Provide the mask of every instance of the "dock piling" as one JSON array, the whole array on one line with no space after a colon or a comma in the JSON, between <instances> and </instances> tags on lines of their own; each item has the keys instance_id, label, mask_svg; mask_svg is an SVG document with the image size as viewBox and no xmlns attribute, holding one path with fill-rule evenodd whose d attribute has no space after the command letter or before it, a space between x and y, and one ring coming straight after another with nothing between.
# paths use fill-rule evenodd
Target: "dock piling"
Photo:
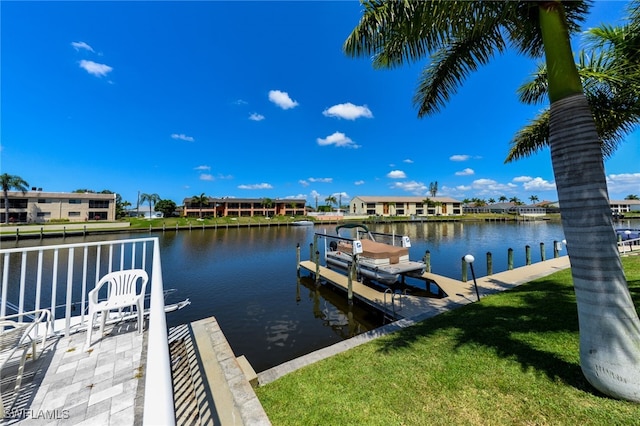
<instances>
[{"instance_id":1,"label":"dock piling","mask_svg":"<svg viewBox=\"0 0 640 426\"><path fill-rule=\"evenodd\" d=\"M468 281L467 266L467 261L466 263L465 258L464 255L461 259L461 264L462 278L462 282L466 282Z\"/></svg>"},{"instance_id":2,"label":"dock piling","mask_svg":"<svg viewBox=\"0 0 640 426\"><path fill-rule=\"evenodd\" d=\"M525 261L526 265L531 265L531 247L528 245L526 245L525 248Z\"/></svg>"},{"instance_id":3,"label":"dock piling","mask_svg":"<svg viewBox=\"0 0 640 426\"><path fill-rule=\"evenodd\" d=\"M427 250L424 255L423 260L426 266L425 271L425 272L430 273L431 273L431 254L429 250Z\"/></svg>"},{"instance_id":4,"label":"dock piling","mask_svg":"<svg viewBox=\"0 0 640 426\"><path fill-rule=\"evenodd\" d=\"M513 268L513 250L512 248L508 248L508 270L512 270Z\"/></svg>"},{"instance_id":5,"label":"dock piling","mask_svg":"<svg viewBox=\"0 0 640 426\"><path fill-rule=\"evenodd\" d=\"M545 261L546 260L545 251L545 246L544 242L540 242L540 251L541 261Z\"/></svg>"},{"instance_id":6,"label":"dock piling","mask_svg":"<svg viewBox=\"0 0 640 426\"><path fill-rule=\"evenodd\" d=\"M493 269L492 254L491 252L487 252L486 255L487 273L487 275L492 275L493 273Z\"/></svg>"}]
</instances>

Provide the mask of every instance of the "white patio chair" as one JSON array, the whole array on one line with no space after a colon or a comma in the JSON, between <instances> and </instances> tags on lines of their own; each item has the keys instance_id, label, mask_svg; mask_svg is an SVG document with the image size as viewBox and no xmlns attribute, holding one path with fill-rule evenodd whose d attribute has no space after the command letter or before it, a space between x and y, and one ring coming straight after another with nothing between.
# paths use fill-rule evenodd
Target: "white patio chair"
<instances>
[{"instance_id":1,"label":"white patio chair","mask_svg":"<svg viewBox=\"0 0 640 426\"><path fill-rule=\"evenodd\" d=\"M53 334L51 315L50 311L45 309L31 311L0 317L0 373L5 366L15 353L21 350L22 352L21 357L16 376L16 383L14 389L14 402L22 380L26 359L31 347L32 359L35 361L38 357L37 346L37 342L41 337L40 355L44 348L44 343L49 334ZM4 403L0 400L0 419L5 417ZM41 335L38 327L42 325L46 326L44 331Z\"/></svg>"},{"instance_id":2,"label":"white patio chair","mask_svg":"<svg viewBox=\"0 0 640 426\"><path fill-rule=\"evenodd\" d=\"M143 330L144 304L145 291L148 280L148 274L143 269L131 269L112 272L101 278L94 289L89 292L88 303L88 324L85 348L91 347L91 338L96 314L101 313L100 337L103 335L105 324L111 310L119 310L121 313L123 308L136 306L137 312L138 330L141 334ZM98 298L100 290L104 285L108 285L106 299L99 301ZM137 281L141 281L140 293L137 293Z\"/></svg>"}]
</instances>

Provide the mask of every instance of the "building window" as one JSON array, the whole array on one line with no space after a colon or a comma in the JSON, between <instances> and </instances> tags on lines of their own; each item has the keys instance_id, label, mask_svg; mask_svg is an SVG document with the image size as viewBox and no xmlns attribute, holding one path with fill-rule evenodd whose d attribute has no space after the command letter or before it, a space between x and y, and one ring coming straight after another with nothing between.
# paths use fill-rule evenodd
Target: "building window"
<instances>
[{"instance_id":1,"label":"building window","mask_svg":"<svg viewBox=\"0 0 640 426\"><path fill-rule=\"evenodd\" d=\"M49 203L51 203L51 200L47 199L43 199L41 198L36 201L40 204Z\"/></svg>"},{"instance_id":2,"label":"building window","mask_svg":"<svg viewBox=\"0 0 640 426\"><path fill-rule=\"evenodd\" d=\"M82 204L82 200L80 199L69 199L69 204Z\"/></svg>"},{"instance_id":3,"label":"building window","mask_svg":"<svg viewBox=\"0 0 640 426\"><path fill-rule=\"evenodd\" d=\"M71 217L78 217L82 214L81 213L76 211L72 211L68 213L68 216Z\"/></svg>"},{"instance_id":4,"label":"building window","mask_svg":"<svg viewBox=\"0 0 640 426\"><path fill-rule=\"evenodd\" d=\"M50 217L51 216L51 212L37 212L37 217L42 218Z\"/></svg>"},{"instance_id":5,"label":"building window","mask_svg":"<svg viewBox=\"0 0 640 426\"><path fill-rule=\"evenodd\" d=\"M107 218L107 212L93 211L89 211L88 216L89 220L106 220Z\"/></svg>"},{"instance_id":6,"label":"building window","mask_svg":"<svg viewBox=\"0 0 640 426\"><path fill-rule=\"evenodd\" d=\"M9 198L9 208L18 209L22 209L27 208L28 204L28 200L26 199L15 199ZM0 198L0 207L4 209L5 205L4 198Z\"/></svg>"},{"instance_id":7,"label":"building window","mask_svg":"<svg viewBox=\"0 0 640 426\"><path fill-rule=\"evenodd\" d=\"M109 208L109 201L107 200L89 200L89 208Z\"/></svg>"}]
</instances>

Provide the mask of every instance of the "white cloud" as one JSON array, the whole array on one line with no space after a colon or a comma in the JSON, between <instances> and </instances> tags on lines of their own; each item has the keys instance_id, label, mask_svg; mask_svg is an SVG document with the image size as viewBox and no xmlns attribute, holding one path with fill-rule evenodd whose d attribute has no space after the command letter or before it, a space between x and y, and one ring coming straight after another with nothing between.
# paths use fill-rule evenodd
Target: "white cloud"
<instances>
[{"instance_id":1,"label":"white cloud","mask_svg":"<svg viewBox=\"0 0 640 426\"><path fill-rule=\"evenodd\" d=\"M249 120L256 121L261 121L265 119L265 116L262 115L257 113L253 113L249 115Z\"/></svg>"},{"instance_id":2,"label":"white cloud","mask_svg":"<svg viewBox=\"0 0 640 426\"><path fill-rule=\"evenodd\" d=\"M402 179L406 178L406 173L400 170L394 170L390 172L387 175L388 178L397 179Z\"/></svg>"},{"instance_id":3,"label":"white cloud","mask_svg":"<svg viewBox=\"0 0 640 426\"><path fill-rule=\"evenodd\" d=\"M428 188L421 182L412 181L408 182L395 182L391 187L394 189L398 189L418 195L422 195L425 194Z\"/></svg>"},{"instance_id":4,"label":"white cloud","mask_svg":"<svg viewBox=\"0 0 640 426\"><path fill-rule=\"evenodd\" d=\"M287 92L283 92L279 90L270 90L268 96L269 100L283 109L290 109L298 106L298 102L295 101L290 98Z\"/></svg>"},{"instance_id":5,"label":"white cloud","mask_svg":"<svg viewBox=\"0 0 640 426\"><path fill-rule=\"evenodd\" d=\"M475 174L474 170L470 168L465 168L464 170L456 172L455 175L458 176L467 176Z\"/></svg>"},{"instance_id":6,"label":"white cloud","mask_svg":"<svg viewBox=\"0 0 640 426\"><path fill-rule=\"evenodd\" d=\"M207 174L203 173L202 175L201 173L199 178L200 180L209 181L213 181L214 179L214 178L211 174Z\"/></svg>"},{"instance_id":7,"label":"white cloud","mask_svg":"<svg viewBox=\"0 0 640 426\"><path fill-rule=\"evenodd\" d=\"M615 198L617 199L626 197L628 195L640 195L640 173L624 173L622 174L608 174L607 179L608 192L611 194L621 194Z\"/></svg>"},{"instance_id":8,"label":"white cloud","mask_svg":"<svg viewBox=\"0 0 640 426\"><path fill-rule=\"evenodd\" d=\"M248 103L247 101L240 99L238 99L234 101L233 104L236 105L240 106L241 105L247 105Z\"/></svg>"},{"instance_id":9,"label":"white cloud","mask_svg":"<svg viewBox=\"0 0 640 426\"><path fill-rule=\"evenodd\" d=\"M209 166L205 165L201 165L196 167L195 166L194 170L209 170L212 168Z\"/></svg>"},{"instance_id":10,"label":"white cloud","mask_svg":"<svg viewBox=\"0 0 640 426\"><path fill-rule=\"evenodd\" d=\"M323 115L330 117L334 117L341 118L349 120L354 120L361 117L372 118L373 114L367 106L358 106L351 103L344 103L335 105L323 111Z\"/></svg>"},{"instance_id":11,"label":"white cloud","mask_svg":"<svg viewBox=\"0 0 640 426\"><path fill-rule=\"evenodd\" d=\"M195 140L193 137L185 135L186 134L175 134L175 133L170 136L174 139L181 140L189 142L193 142Z\"/></svg>"},{"instance_id":12,"label":"white cloud","mask_svg":"<svg viewBox=\"0 0 640 426\"><path fill-rule=\"evenodd\" d=\"M518 177L514 177L516 178L512 179L513 182L524 183L533 180L533 178L529 176L520 176Z\"/></svg>"},{"instance_id":13,"label":"white cloud","mask_svg":"<svg viewBox=\"0 0 640 426\"><path fill-rule=\"evenodd\" d=\"M273 188L271 184L265 183L260 183L260 184L240 185L237 187L240 189L271 189Z\"/></svg>"},{"instance_id":14,"label":"white cloud","mask_svg":"<svg viewBox=\"0 0 640 426\"><path fill-rule=\"evenodd\" d=\"M415 162L414 161L410 159L406 159L402 161L405 163L411 164Z\"/></svg>"},{"instance_id":15,"label":"white cloud","mask_svg":"<svg viewBox=\"0 0 640 426\"><path fill-rule=\"evenodd\" d=\"M106 76L110 72L114 69L107 65L98 63L88 60L82 60L79 62L79 66L84 69L90 74L100 77Z\"/></svg>"},{"instance_id":16,"label":"white cloud","mask_svg":"<svg viewBox=\"0 0 640 426\"><path fill-rule=\"evenodd\" d=\"M361 185L362 185L366 182L363 180L359 180L355 182L354 181L354 185L358 186Z\"/></svg>"},{"instance_id":17,"label":"white cloud","mask_svg":"<svg viewBox=\"0 0 640 426\"><path fill-rule=\"evenodd\" d=\"M452 161L461 162L466 161L470 159L470 156L468 155L452 155L452 156L448 158Z\"/></svg>"},{"instance_id":18,"label":"white cloud","mask_svg":"<svg viewBox=\"0 0 640 426\"><path fill-rule=\"evenodd\" d=\"M318 145L322 146L333 145L337 147L359 148L360 146L358 145L343 133L339 132L336 132L330 135L325 138L317 138Z\"/></svg>"},{"instance_id":19,"label":"white cloud","mask_svg":"<svg viewBox=\"0 0 640 426\"><path fill-rule=\"evenodd\" d=\"M331 183L333 182L333 178L310 178L308 179L310 182L319 183Z\"/></svg>"},{"instance_id":20,"label":"white cloud","mask_svg":"<svg viewBox=\"0 0 640 426\"><path fill-rule=\"evenodd\" d=\"M515 188L517 188L517 185L512 183L502 184L494 180L490 179L478 179L473 181L471 186L473 190L477 191L479 195L495 195L505 193L513 193Z\"/></svg>"},{"instance_id":21,"label":"white cloud","mask_svg":"<svg viewBox=\"0 0 640 426\"><path fill-rule=\"evenodd\" d=\"M93 48L91 46L84 42L72 42L71 45L77 51L82 50L80 49L86 50L92 52L94 52Z\"/></svg>"},{"instance_id":22,"label":"white cloud","mask_svg":"<svg viewBox=\"0 0 640 426\"><path fill-rule=\"evenodd\" d=\"M523 187L525 190L530 191L534 190L535 191L540 191L555 190L556 186L554 182L549 182L539 177L537 177L523 183Z\"/></svg>"},{"instance_id":23,"label":"white cloud","mask_svg":"<svg viewBox=\"0 0 640 426\"><path fill-rule=\"evenodd\" d=\"M305 187L309 186L309 182L306 182L308 181L301 179L303 180L299 180L298 183L304 187Z\"/></svg>"}]
</instances>

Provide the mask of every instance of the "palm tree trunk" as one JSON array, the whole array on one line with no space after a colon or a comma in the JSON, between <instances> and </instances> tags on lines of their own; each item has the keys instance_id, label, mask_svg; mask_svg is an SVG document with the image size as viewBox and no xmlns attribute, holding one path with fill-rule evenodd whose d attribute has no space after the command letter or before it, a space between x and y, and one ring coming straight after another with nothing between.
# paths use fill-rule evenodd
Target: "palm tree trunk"
<instances>
[{"instance_id":1,"label":"palm tree trunk","mask_svg":"<svg viewBox=\"0 0 640 426\"><path fill-rule=\"evenodd\" d=\"M588 381L600 391L613 397L640 402L640 322L628 289L618 250L609 203L602 154L593 118L586 98L580 93L551 103L550 138L551 155L561 211L563 227L570 259L579 319L581 368Z\"/></svg>"},{"instance_id":2,"label":"palm tree trunk","mask_svg":"<svg viewBox=\"0 0 640 426\"><path fill-rule=\"evenodd\" d=\"M4 223L7 224L9 223L9 205L8 192L7 190L3 190L3 195L5 206L5 219Z\"/></svg>"}]
</instances>

